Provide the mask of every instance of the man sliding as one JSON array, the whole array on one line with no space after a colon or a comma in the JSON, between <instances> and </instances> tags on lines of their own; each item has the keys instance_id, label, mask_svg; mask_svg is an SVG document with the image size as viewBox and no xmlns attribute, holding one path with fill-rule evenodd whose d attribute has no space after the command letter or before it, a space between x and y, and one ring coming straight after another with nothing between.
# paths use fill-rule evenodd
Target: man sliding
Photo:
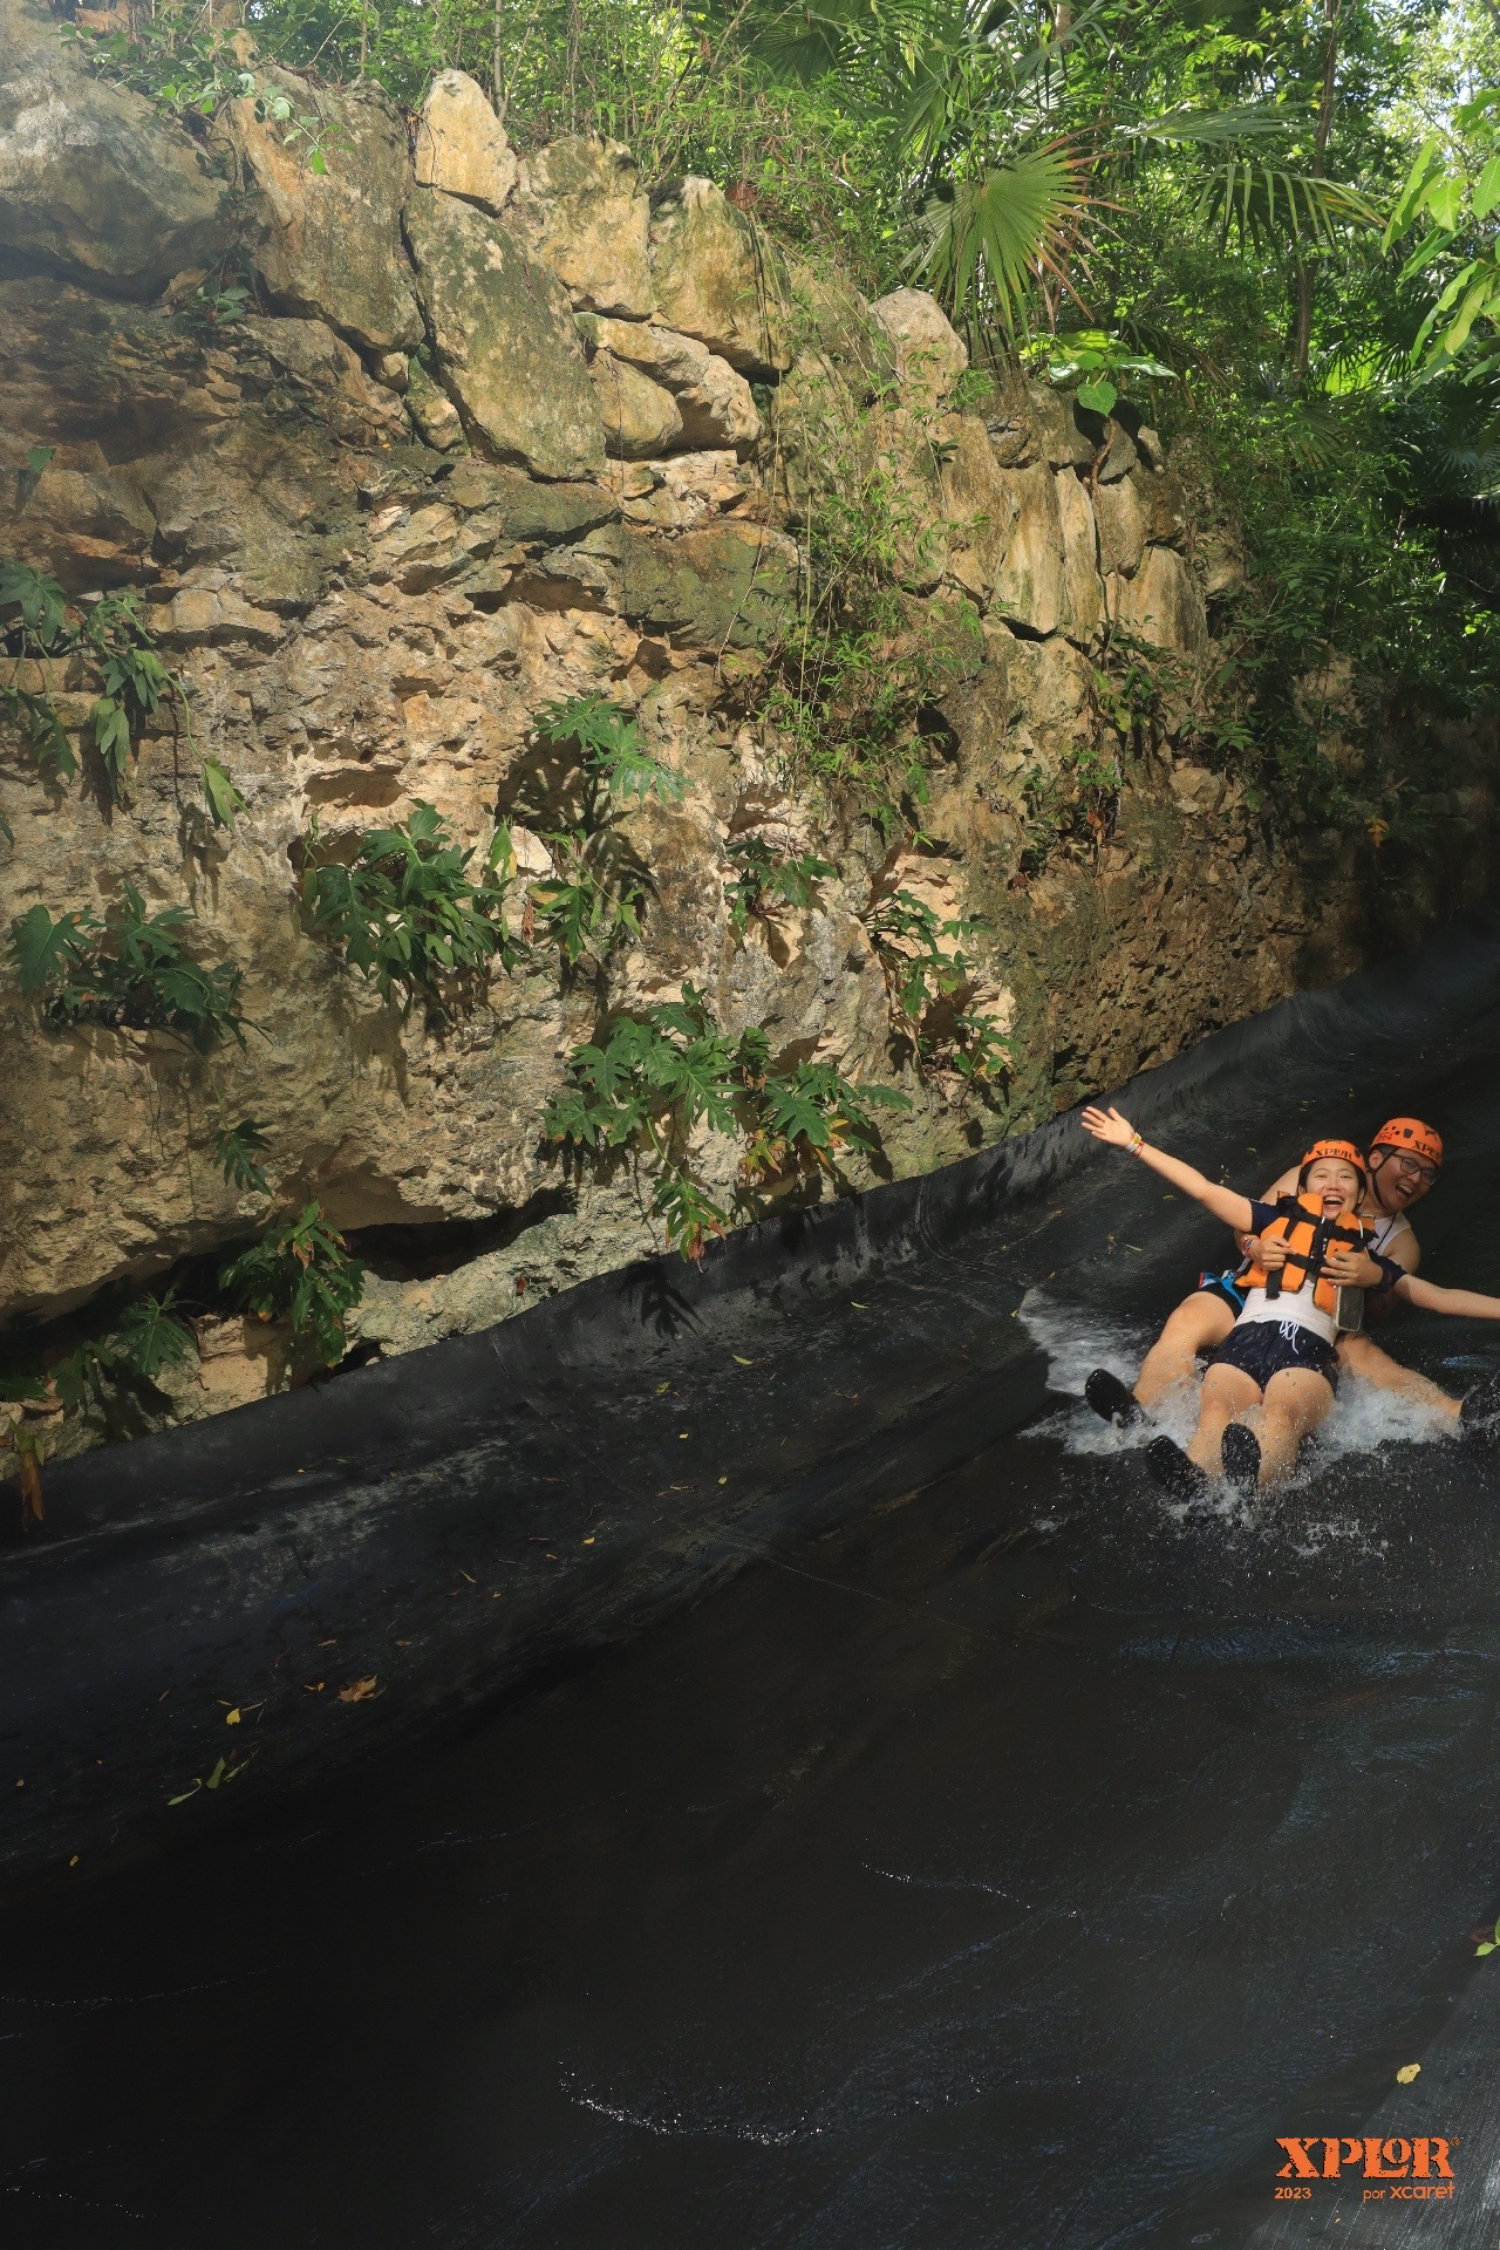
<instances>
[{"instance_id":1,"label":"man sliding","mask_svg":"<svg viewBox=\"0 0 1500 2250\"><path fill-rule=\"evenodd\" d=\"M1169 1394L1198 1376L1202 1358L1226 1339L1243 1304L1243 1278L1258 1248L1254 1236L1241 1237L1241 1265L1217 1274L1202 1274L1197 1288L1174 1309L1130 1388L1109 1370L1095 1369L1085 1385L1085 1396L1102 1418L1123 1424L1155 1414ZM1444 1157L1443 1141L1435 1129L1416 1118L1396 1117L1386 1121L1372 1140L1366 1162L1367 1184L1358 1212L1374 1229L1368 1248L1415 1274L1422 1254L1407 1213L1437 1182ZM1384 1352L1365 1332L1341 1335L1337 1353L1339 1369L1403 1396L1470 1432L1500 1413L1500 1377L1460 1400ZM1264 1200L1273 1204L1297 1191L1297 1170L1292 1167L1271 1186ZM1395 1307L1388 1291L1375 1298L1369 1310L1378 1318Z\"/></svg>"},{"instance_id":2,"label":"man sliding","mask_svg":"<svg viewBox=\"0 0 1500 2250\"><path fill-rule=\"evenodd\" d=\"M1381 1289L1426 1309L1458 1316L1500 1319L1500 1298L1428 1284L1369 1247L1375 1228L1356 1214L1370 1181L1358 1149L1348 1142L1320 1140L1306 1154L1297 1174L1297 1193L1273 1205L1220 1186L1189 1165L1148 1144L1117 1110L1090 1107L1081 1114L1084 1128L1109 1145L1129 1150L1174 1187L1198 1201L1236 1231L1257 1237L1258 1261L1244 1277L1244 1302L1226 1340L1213 1352L1204 1378L1198 1425L1185 1454L1165 1435L1153 1441L1146 1458L1161 1482L1184 1494L1200 1489L1220 1469L1244 1490L1285 1475L1294 1466L1300 1444L1325 1418L1333 1402L1339 1336L1359 1325L1363 1289Z\"/></svg>"}]
</instances>

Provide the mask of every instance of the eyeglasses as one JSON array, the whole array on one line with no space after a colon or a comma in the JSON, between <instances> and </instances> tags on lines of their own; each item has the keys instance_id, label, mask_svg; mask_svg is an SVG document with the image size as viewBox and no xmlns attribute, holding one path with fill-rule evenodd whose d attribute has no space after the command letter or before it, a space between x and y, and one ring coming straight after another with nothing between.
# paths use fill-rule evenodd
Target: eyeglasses
<instances>
[{"instance_id":1,"label":"eyeglasses","mask_svg":"<svg viewBox=\"0 0 1500 2250\"><path fill-rule=\"evenodd\" d=\"M1405 1178L1417 1180L1429 1188L1435 1183L1439 1176L1438 1168L1404 1151L1392 1150L1386 1160L1392 1162Z\"/></svg>"}]
</instances>

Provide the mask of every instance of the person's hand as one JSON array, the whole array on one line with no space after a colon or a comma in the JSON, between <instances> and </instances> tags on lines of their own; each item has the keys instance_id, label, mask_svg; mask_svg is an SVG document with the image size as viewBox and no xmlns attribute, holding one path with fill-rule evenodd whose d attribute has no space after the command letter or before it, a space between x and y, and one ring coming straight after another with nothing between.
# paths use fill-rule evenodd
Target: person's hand
<instances>
[{"instance_id":1,"label":"person's hand","mask_svg":"<svg viewBox=\"0 0 1500 2250\"><path fill-rule=\"evenodd\" d=\"M1324 1258L1324 1270L1337 1285L1347 1287L1378 1288L1383 1280L1383 1270L1368 1253L1350 1244L1331 1244Z\"/></svg>"},{"instance_id":2,"label":"person's hand","mask_svg":"<svg viewBox=\"0 0 1500 2250\"><path fill-rule=\"evenodd\" d=\"M1259 1238L1251 1237L1248 1242L1248 1253L1257 1265L1268 1273L1282 1270L1286 1265L1289 1253L1288 1245L1284 1237L1268 1235Z\"/></svg>"},{"instance_id":3,"label":"person's hand","mask_svg":"<svg viewBox=\"0 0 1500 2250\"><path fill-rule=\"evenodd\" d=\"M1127 1149L1136 1138L1135 1128L1114 1108L1104 1110L1092 1105L1083 1110L1081 1120L1085 1130L1108 1145Z\"/></svg>"}]
</instances>

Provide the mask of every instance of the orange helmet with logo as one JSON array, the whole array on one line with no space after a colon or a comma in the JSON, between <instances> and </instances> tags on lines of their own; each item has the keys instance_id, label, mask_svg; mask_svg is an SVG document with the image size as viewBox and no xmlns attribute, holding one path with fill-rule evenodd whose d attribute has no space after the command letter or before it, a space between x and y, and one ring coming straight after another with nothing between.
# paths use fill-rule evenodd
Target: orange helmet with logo
<instances>
[{"instance_id":1,"label":"orange helmet with logo","mask_svg":"<svg viewBox=\"0 0 1500 2250\"><path fill-rule=\"evenodd\" d=\"M1397 1117L1387 1121L1374 1136L1371 1146L1408 1151L1439 1168L1444 1160L1444 1145L1440 1135L1433 1128L1419 1120L1407 1117Z\"/></svg>"},{"instance_id":2,"label":"orange helmet with logo","mask_svg":"<svg viewBox=\"0 0 1500 2250\"><path fill-rule=\"evenodd\" d=\"M1309 1170L1314 1163L1320 1160L1336 1160L1349 1164L1358 1172L1363 1188L1368 1188L1368 1172L1365 1158L1355 1145L1345 1140L1325 1137L1315 1142L1303 1157L1299 1171L1299 1187L1305 1187Z\"/></svg>"}]
</instances>

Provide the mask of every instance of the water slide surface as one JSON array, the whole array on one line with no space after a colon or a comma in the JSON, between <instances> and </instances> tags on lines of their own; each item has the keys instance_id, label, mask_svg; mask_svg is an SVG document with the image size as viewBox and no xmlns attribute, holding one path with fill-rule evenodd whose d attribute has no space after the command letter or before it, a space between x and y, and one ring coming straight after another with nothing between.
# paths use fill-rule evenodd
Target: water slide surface
<instances>
[{"instance_id":1,"label":"water slide surface","mask_svg":"<svg viewBox=\"0 0 1500 2250\"><path fill-rule=\"evenodd\" d=\"M1500 1461L1351 1386L1294 1486L1253 1506L1172 1507L1075 1396L1095 1358L1120 1366L1222 1241L1203 1215L1063 1120L1007 1150L724 1247L700 1275L666 1264L595 1283L492 1332L57 1473L46 1541L0 1560L0 1676L10 1908L0 1942L0 2184L7 2250L584 2250L1115 2250L1115 2245L1491 2249L1500 2236L1500 1958L1475 1960L1475 1934L1500 1909ZM1404 962L1220 1035L1128 1091L1130 1114L1174 1150L1257 1190L1314 1130L1368 1134L1391 1109L1433 1117L1453 1158L1419 1220L1430 1275L1500 1292L1500 928L1474 925ZM1400 1354L1458 1389L1500 1361L1500 1328L1405 1317Z\"/></svg>"}]
</instances>

